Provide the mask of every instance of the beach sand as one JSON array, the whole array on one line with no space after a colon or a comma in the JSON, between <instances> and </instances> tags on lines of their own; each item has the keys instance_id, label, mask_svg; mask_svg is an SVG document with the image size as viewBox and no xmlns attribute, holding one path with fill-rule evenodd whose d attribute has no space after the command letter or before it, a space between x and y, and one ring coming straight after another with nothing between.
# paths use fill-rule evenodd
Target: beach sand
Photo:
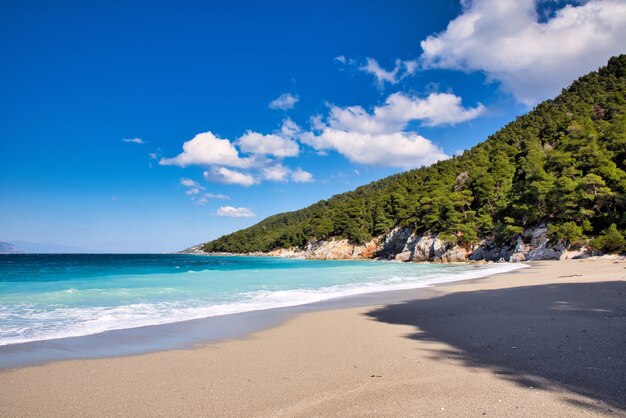
<instances>
[{"instance_id":1,"label":"beach sand","mask_svg":"<svg viewBox=\"0 0 626 418\"><path fill-rule=\"evenodd\" d=\"M391 304L308 313L296 317L283 324L240 339L207 344L202 347L115 358L63 361L37 366L0 371L0 416L25 417L50 416L489 416L626 416L626 263L622 258L531 263L529 268L482 279L437 286L434 297Z\"/></svg>"}]
</instances>

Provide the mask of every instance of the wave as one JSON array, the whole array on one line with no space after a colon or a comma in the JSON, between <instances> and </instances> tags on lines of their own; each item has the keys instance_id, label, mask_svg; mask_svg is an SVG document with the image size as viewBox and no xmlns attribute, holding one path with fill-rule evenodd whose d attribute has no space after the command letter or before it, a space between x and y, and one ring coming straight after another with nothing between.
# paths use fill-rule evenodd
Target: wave
<instances>
[{"instance_id":1,"label":"wave","mask_svg":"<svg viewBox=\"0 0 626 418\"><path fill-rule=\"evenodd\" d=\"M0 306L0 345L5 345L62 338L91 335L108 331L171 323L230 314L301 305L338 298L382 291L403 290L427 287L437 284L478 278L519 269L527 266L520 264L501 264L495 266L483 267L468 271L456 272L435 272L420 276L393 276L385 279L360 283L352 283L316 288L304 288L285 290L255 290L243 292L230 296L229 300L220 302L198 299L191 299L183 301L166 301L155 303L134 303L122 306L69 308L60 306L44 309L26 305ZM76 293L76 289L72 288L65 292ZM165 292L173 289L163 288Z\"/></svg>"}]
</instances>

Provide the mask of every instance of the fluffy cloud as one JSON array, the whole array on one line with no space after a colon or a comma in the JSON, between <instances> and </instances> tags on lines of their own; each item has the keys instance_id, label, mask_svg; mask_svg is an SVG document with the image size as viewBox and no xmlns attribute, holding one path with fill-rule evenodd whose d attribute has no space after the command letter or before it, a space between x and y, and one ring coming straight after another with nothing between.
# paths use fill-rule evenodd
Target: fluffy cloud
<instances>
[{"instance_id":1,"label":"fluffy cloud","mask_svg":"<svg viewBox=\"0 0 626 418\"><path fill-rule=\"evenodd\" d=\"M278 157L292 157L297 156L299 152L299 148L297 143L287 137L282 136L278 134L268 134L264 135L253 131L249 131L245 134L237 139L236 143L243 152L256 154L271 155Z\"/></svg>"},{"instance_id":2,"label":"fluffy cloud","mask_svg":"<svg viewBox=\"0 0 626 418\"><path fill-rule=\"evenodd\" d=\"M216 216L225 217L246 218L257 217L249 208L241 207L225 206L221 206L223 207L218 208L215 214Z\"/></svg>"},{"instance_id":3,"label":"fluffy cloud","mask_svg":"<svg viewBox=\"0 0 626 418\"><path fill-rule=\"evenodd\" d=\"M222 165L234 167L245 168L251 167L255 162L255 158L241 158L236 148L229 140L216 137L211 131L196 135L193 139L183 143L183 152L177 156L172 158L162 158L159 163L162 165L175 165L183 167L190 165Z\"/></svg>"},{"instance_id":4,"label":"fluffy cloud","mask_svg":"<svg viewBox=\"0 0 626 418\"><path fill-rule=\"evenodd\" d=\"M269 108L273 109L288 110L294 108L295 104L300 100L297 95L293 95L289 93L284 93L277 98L270 102Z\"/></svg>"},{"instance_id":5,"label":"fluffy cloud","mask_svg":"<svg viewBox=\"0 0 626 418\"><path fill-rule=\"evenodd\" d=\"M121 140L124 142L129 143L142 144L146 144L146 143L143 139L139 138L126 138Z\"/></svg>"},{"instance_id":6,"label":"fluffy cloud","mask_svg":"<svg viewBox=\"0 0 626 418\"><path fill-rule=\"evenodd\" d=\"M314 180L313 175L309 172L305 171L298 167L291 175L292 181L296 182L297 183L304 183L313 182Z\"/></svg>"},{"instance_id":7,"label":"fluffy cloud","mask_svg":"<svg viewBox=\"0 0 626 418\"><path fill-rule=\"evenodd\" d=\"M444 152L427 139L412 132L379 133L373 134L329 128L324 129L319 135L311 135L302 139L318 150L333 149L345 156L350 160L357 163L371 165L410 168L428 165L440 160L449 158Z\"/></svg>"},{"instance_id":8,"label":"fluffy cloud","mask_svg":"<svg viewBox=\"0 0 626 418\"><path fill-rule=\"evenodd\" d=\"M556 11L555 15L546 21L540 21L535 0L476 0L463 2L464 12L449 23L446 30L421 42L422 50L421 63L424 68L438 68L485 72L489 79L499 81L503 89L510 92L520 101L529 105L553 96L577 77L603 65L609 57L626 51L626 3L622 0L592 0L577 6L568 5Z\"/></svg>"},{"instance_id":9,"label":"fluffy cloud","mask_svg":"<svg viewBox=\"0 0 626 418\"><path fill-rule=\"evenodd\" d=\"M210 182L217 182L229 184L235 184L247 187L258 183L258 180L252 175L223 167L213 167L210 171L206 171L203 173L206 180Z\"/></svg>"},{"instance_id":10,"label":"fluffy cloud","mask_svg":"<svg viewBox=\"0 0 626 418\"><path fill-rule=\"evenodd\" d=\"M473 119L483 113L484 108L480 103L475 107L463 107L461 97L448 93L432 93L425 98L399 93L395 93L387 97L384 103L369 111L360 106L339 107L330 105L327 117L318 116L311 118L311 131L304 131L290 119L284 120L280 129L270 134L248 131L234 142L218 138L210 132L200 134L183 144L183 152L174 158L162 158L160 164L183 166L197 164L209 166L203 175L207 181L241 185L247 187L265 180L283 182L290 180L297 183L314 182L312 174L299 168L294 171L280 162L282 158L298 156L299 146L296 140L313 148L321 156L334 149L355 163L372 165L411 168L429 164L448 157L444 152L427 139L414 132L405 131L410 121L420 121L423 126L452 125ZM195 190L191 180L184 179L190 189L186 192L193 197L200 194L200 190Z\"/></svg>"},{"instance_id":11,"label":"fluffy cloud","mask_svg":"<svg viewBox=\"0 0 626 418\"><path fill-rule=\"evenodd\" d=\"M327 124L332 128L347 131L354 131L372 134L391 133L403 130L410 121L419 120L426 126L452 125L476 118L485 110L481 104L474 108L462 108L460 97L447 93L432 93L425 99L406 95L402 93L394 93L388 97L383 105L375 107L371 113L360 106L341 107L331 106Z\"/></svg>"},{"instance_id":12,"label":"fluffy cloud","mask_svg":"<svg viewBox=\"0 0 626 418\"><path fill-rule=\"evenodd\" d=\"M267 167L262 169L262 172L264 179L272 181L285 182L291 170L288 168L280 164L275 164L277 165Z\"/></svg>"},{"instance_id":13,"label":"fluffy cloud","mask_svg":"<svg viewBox=\"0 0 626 418\"><path fill-rule=\"evenodd\" d=\"M285 119L280 129L270 134L262 134L257 132L249 131L233 142L226 139L219 138L211 132L200 133L192 139L183 143L183 152L172 158L161 158L158 164L185 167L189 165L203 165L210 168L204 174L205 178L209 181L248 186L259 183L263 179L275 181L285 181L292 171L278 162L281 158L294 157L299 154L299 145L295 140L301 133L299 126L289 119ZM198 184L190 179L181 179L181 185L190 188L198 188ZM186 193L190 195L196 195L200 193L190 189ZM249 173L231 168L244 169Z\"/></svg>"},{"instance_id":14,"label":"fluffy cloud","mask_svg":"<svg viewBox=\"0 0 626 418\"><path fill-rule=\"evenodd\" d=\"M432 93L426 98L420 98L399 93L394 93L388 97L383 105L375 107L370 113L360 106L339 107L332 105L325 123L321 117L312 118L311 123L313 131L300 133L300 140L318 151L335 150L354 162L363 164L409 168L426 165L449 157L444 152L427 139L413 132L404 131L410 121L419 120L426 126L451 125L473 119L483 113L484 107L480 104L473 108L464 108L461 104L461 98L450 93Z\"/></svg>"}]
</instances>

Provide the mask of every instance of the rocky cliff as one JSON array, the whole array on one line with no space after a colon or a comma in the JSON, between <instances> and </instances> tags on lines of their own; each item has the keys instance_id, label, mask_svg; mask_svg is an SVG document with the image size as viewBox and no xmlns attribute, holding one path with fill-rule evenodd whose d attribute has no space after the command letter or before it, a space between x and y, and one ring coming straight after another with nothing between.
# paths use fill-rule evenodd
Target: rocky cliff
<instances>
[{"instance_id":1,"label":"rocky cliff","mask_svg":"<svg viewBox=\"0 0 626 418\"><path fill-rule=\"evenodd\" d=\"M344 239L338 239L310 242L303 248L278 249L264 253L258 252L245 254L324 260L355 259L380 259L407 262L429 262L442 263L465 262L514 262L544 260L557 260L581 258L600 254L583 245L567 246L560 242L551 242L548 236L548 228L542 224L526 230L518 236L515 245L501 246L490 240L484 240L469 248L450 243L435 234L416 235L410 228L397 228L364 244L358 245L350 243ZM200 244L183 252L194 254L206 254Z\"/></svg>"}]
</instances>

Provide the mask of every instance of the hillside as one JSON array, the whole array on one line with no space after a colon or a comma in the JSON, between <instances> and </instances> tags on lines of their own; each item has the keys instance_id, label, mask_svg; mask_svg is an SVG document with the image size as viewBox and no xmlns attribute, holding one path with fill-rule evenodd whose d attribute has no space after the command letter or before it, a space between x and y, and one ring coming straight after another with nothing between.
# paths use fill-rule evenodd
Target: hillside
<instances>
[{"instance_id":1,"label":"hillside","mask_svg":"<svg viewBox=\"0 0 626 418\"><path fill-rule=\"evenodd\" d=\"M202 245L202 251L235 253L264 252L295 247L302 248L315 242L344 239L354 245L387 240L393 231L409 231L414 236L434 236L445 245L463 248L470 252L486 242L506 249L529 240L525 231L544 224L551 244L559 243L563 248L579 247L586 243L599 251L618 252L626 250L623 237L626 225L626 55L610 58L607 66L580 78L553 100L547 100L461 155L429 166L388 177L297 211L274 215L249 228L224 236Z\"/></svg>"},{"instance_id":2,"label":"hillside","mask_svg":"<svg viewBox=\"0 0 626 418\"><path fill-rule=\"evenodd\" d=\"M0 242L0 254L18 254L23 252L17 247L11 243L7 242Z\"/></svg>"}]
</instances>

